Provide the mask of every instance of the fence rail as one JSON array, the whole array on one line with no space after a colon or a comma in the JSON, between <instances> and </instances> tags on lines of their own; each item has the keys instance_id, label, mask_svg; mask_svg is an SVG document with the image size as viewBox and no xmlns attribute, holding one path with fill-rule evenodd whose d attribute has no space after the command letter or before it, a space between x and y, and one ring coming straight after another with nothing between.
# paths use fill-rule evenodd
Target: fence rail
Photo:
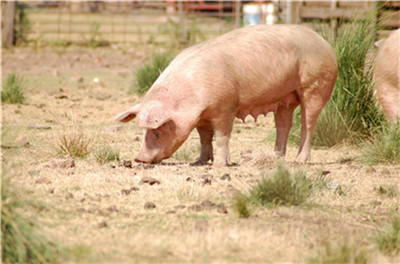
<instances>
[{"instance_id":1,"label":"fence rail","mask_svg":"<svg viewBox=\"0 0 400 264\"><path fill-rule=\"evenodd\" d=\"M19 1L17 9L24 10L30 26L22 25L21 17L17 18L16 27L25 30L26 40L38 43L49 43L82 42L92 41L102 43L126 42L134 44L147 44L162 45L172 39L190 37L194 34L201 40L219 35L239 26L244 16L242 6L246 3L239 1L144 1L90 1L86 2L72 1ZM342 22L357 16L364 16L372 11L379 2L373 1L340 1L336 0L326 1L292 1L275 0L263 2L273 4L277 23L306 23L318 21L327 24L335 32ZM400 2L392 1L385 1L382 11L377 17L385 30L391 30L400 27ZM2 14L4 4L2 0Z\"/></svg>"}]
</instances>

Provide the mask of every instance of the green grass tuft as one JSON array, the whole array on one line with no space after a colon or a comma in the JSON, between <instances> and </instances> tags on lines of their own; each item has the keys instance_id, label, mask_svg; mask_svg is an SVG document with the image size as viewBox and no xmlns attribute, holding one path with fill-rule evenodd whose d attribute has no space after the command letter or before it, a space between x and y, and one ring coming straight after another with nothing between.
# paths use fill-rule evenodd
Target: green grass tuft
<instances>
[{"instance_id":1,"label":"green grass tuft","mask_svg":"<svg viewBox=\"0 0 400 264\"><path fill-rule=\"evenodd\" d=\"M253 203L263 206L276 205L299 205L305 201L311 193L312 189L312 181L307 178L303 172L299 171L292 176L291 176L290 172L281 165L279 165L277 171L270 177L264 177L258 184L254 186L250 192L249 200Z\"/></svg>"},{"instance_id":2,"label":"green grass tuft","mask_svg":"<svg viewBox=\"0 0 400 264\"><path fill-rule=\"evenodd\" d=\"M170 63L174 56L172 52L167 52L163 53L155 53L151 60L146 63L140 68L136 71L136 82L133 86L133 91L139 95L144 95L150 88L160 75Z\"/></svg>"},{"instance_id":3,"label":"green grass tuft","mask_svg":"<svg viewBox=\"0 0 400 264\"><path fill-rule=\"evenodd\" d=\"M74 125L72 128L68 129L61 134L58 139L55 147L58 154L62 156L68 156L72 158L83 158L87 156L91 152L94 139L87 135L81 127Z\"/></svg>"},{"instance_id":4,"label":"green grass tuft","mask_svg":"<svg viewBox=\"0 0 400 264\"><path fill-rule=\"evenodd\" d=\"M379 195L384 196L389 198L393 198L399 196L399 189L397 185L380 185L378 188L374 188Z\"/></svg>"},{"instance_id":5,"label":"green grass tuft","mask_svg":"<svg viewBox=\"0 0 400 264\"><path fill-rule=\"evenodd\" d=\"M98 150L95 154L96 159L98 163L102 165L109 162L116 161L120 161L120 152L111 148L110 146L104 146Z\"/></svg>"},{"instance_id":6,"label":"green grass tuft","mask_svg":"<svg viewBox=\"0 0 400 264\"><path fill-rule=\"evenodd\" d=\"M380 251L385 254L388 255L396 255L400 253L400 217L394 217L392 220L391 226L389 226L383 231L379 232L376 238L376 242Z\"/></svg>"},{"instance_id":7,"label":"green grass tuft","mask_svg":"<svg viewBox=\"0 0 400 264\"><path fill-rule=\"evenodd\" d=\"M367 164L400 164L400 122L394 124L383 126L383 129L378 132L374 137L372 142L365 143L363 149L361 157L360 156L361 161Z\"/></svg>"},{"instance_id":8,"label":"green grass tuft","mask_svg":"<svg viewBox=\"0 0 400 264\"><path fill-rule=\"evenodd\" d=\"M1 211L1 249L2 263L55 263L60 259L61 248L43 235L37 227L37 224L31 220L24 217L15 210L23 204L17 199L15 194L12 192L9 183L2 182L1 199L2 206Z\"/></svg>"},{"instance_id":9,"label":"green grass tuft","mask_svg":"<svg viewBox=\"0 0 400 264\"><path fill-rule=\"evenodd\" d=\"M361 264L365 264L369 262L368 259L367 250L359 249L355 246L350 246L347 242L343 244L336 248L332 248L331 244L328 241L325 246L325 250L320 256L310 259L308 263L317 264L331 264L342 263Z\"/></svg>"},{"instance_id":10,"label":"green grass tuft","mask_svg":"<svg viewBox=\"0 0 400 264\"><path fill-rule=\"evenodd\" d=\"M1 101L2 103L13 104L22 104L25 100L25 99L23 91L23 80L20 76L15 73L10 73L12 74L9 74L2 88L1 95Z\"/></svg>"},{"instance_id":11,"label":"green grass tuft","mask_svg":"<svg viewBox=\"0 0 400 264\"><path fill-rule=\"evenodd\" d=\"M249 200L247 196L243 194L240 193L240 194L235 195L233 202L233 207L234 209L240 217L244 218L248 218L251 214L251 212L249 209Z\"/></svg>"}]
</instances>

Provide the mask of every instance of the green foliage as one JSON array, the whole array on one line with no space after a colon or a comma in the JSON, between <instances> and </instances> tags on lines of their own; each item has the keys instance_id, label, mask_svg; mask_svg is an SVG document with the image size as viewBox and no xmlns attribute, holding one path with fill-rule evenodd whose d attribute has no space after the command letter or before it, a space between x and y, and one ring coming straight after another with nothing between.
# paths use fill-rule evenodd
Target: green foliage
<instances>
[{"instance_id":1,"label":"green foliage","mask_svg":"<svg viewBox=\"0 0 400 264\"><path fill-rule=\"evenodd\" d=\"M90 137L85 133L83 129L74 125L74 126L60 135L57 142L56 149L59 155L68 156L72 158L77 158L75 157L81 158L86 157L91 151L92 146L93 142L93 138Z\"/></svg>"},{"instance_id":2,"label":"green foliage","mask_svg":"<svg viewBox=\"0 0 400 264\"><path fill-rule=\"evenodd\" d=\"M191 46L201 41L205 41L205 37L198 27L195 19L189 25L185 23L174 22L173 20L169 19L168 23L164 26L159 29L160 34L166 34L170 36L169 39L171 40L170 44L170 48L180 50L189 46Z\"/></svg>"},{"instance_id":3,"label":"green foliage","mask_svg":"<svg viewBox=\"0 0 400 264\"><path fill-rule=\"evenodd\" d=\"M190 161L195 159L197 155L199 155L201 150L201 146L199 145L194 145L190 146L184 146L184 147L179 149L173 156L174 158L180 161Z\"/></svg>"},{"instance_id":4,"label":"green foliage","mask_svg":"<svg viewBox=\"0 0 400 264\"><path fill-rule=\"evenodd\" d=\"M7 77L6 81L2 88L1 95L1 99L2 103L15 104L22 104L25 100L23 92L23 80L20 76L15 73L10 73Z\"/></svg>"},{"instance_id":5,"label":"green foliage","mask_svg":"<svg viewBox=\"0 0 400 264\"><path fill-rule=\"evenodd\" d=\"M377 188L374 188L374 189L379 195L391 198L397 197L399 194L399 189L397 185L381 185Z\"/></svg>"},{"instance_id":6,"label":"green foliage","mask_svg":"<svg viewBox=\"0 0 400 264\"><path fill-rule=\"evenodd\" d=\"M348 243L345 243L340 246L336 248L332 248L331 244L328 241L325 246L325 251L319 256L315 258L310 259L308 263L319 264L331 264L342 263L361 264L365 264L369 262L367 252L364 250L357 249L357 246L349 246Z\"/></svg>"},{"instance_id":7,"label":"green foliage","mask_svg":"<svg viewBox=\"0 0 400 264\"><path fill-rule=\"evenodd\" d=\"M1 244L2 250L1 254L2 258L2 263L46 263L55 262L59 259L61 250L60 247L49 240L38 230L36 224L31 220L24 217L18 213L16 209L22 206L20 201L15 197L17 197L10 188L10 184L2 181L1 202L2 206L1 211Z\"/></svg>"},{"instance_id":8,"label":"green foliage","mask_svg":"<svg viewBox=\"0 0 400 264\"><path fill-rule=\"evenodd\" d=\"M388 125L384 125L382 129L375 135L372 142L368 142L364 144L362 154L360 158L362 162L369 164L400 164L400 122Z\"/></svg>"},{"instance_id":9,"label":"green foliage","mask_svg":"<svg viewBox=\"0 0 400 264\"><path fill-rule=\"evenodd\" d=\"M15 44L19 45L20 44L28 41L27 39L27 35L29 31L31 28L31 23L28 18L25 11L26 7L24 4L18 3L16 5L15 21L14 34L14 38Z\"/></svg>"},{"instance_id":10,"label":"green foliage","mask_svg":"<svg viewBox=\"0 0 400 264\"><path fill-rule=\"evenodd\" d=\"M379 232L376 238L376 242L380 251L385 254L388 255L396 255L400 253L400 217L394 217L392 220L391 226L389 226L383 231Z\"/></svg>"},{"instance_id":11,"label":"green foliage","mask_svg":"<svg viewBox=\"0 0 400 264\"><path fill-rule=\"evenodd\" d=\"M249 209L249 200L247 196L243 194L240 193L240 194L235 195L233 202L233 207L234 209L240 217L244 218L248 218L251 214L251 212Z\"/></svg>"},{"instance_id":12,"label":"green foliage","mask_svg":"<svg viewBox=\"0 0 400 264\"><path fill-rule=\"evenodd\" d=\"M281 165L279 165L277 171L270 177L264 177L258 184L254 186L250 192L249 200L253 203L263 206L276 205L299 205L305 201L311 193L312 187L312 181L307 178L303 172L299 171L292 176L288 170Z\"/></svg>"},{"instance_id":13,"label":"green foliage","mask_svg":"<svg viewBox=\"0 0 400 264\"><path fill-rule=\"evenodd\" d=\"M133 91L140 95L144 95L150 88L159 76L171 62L174 56L172 52L167 52L163 53L155 53L151 60L146 63L140 68L136 71L136 82L133 87Z\"/></svg>"},{"instance_id":14,"label":"green foliage","mask_svg":"<svg viewBox=\"0 0 400 264\"><path fill-rule=\"evenodd\" d=\"M85 36L83 33L82 36L84 40L81 44L85 46L87 46L91 48L106 47L110 46L110 43L102 38L100 32L101 24L98 22L93 22L91 26L90 32L89 32L88 36Z\"/></svg>"},{"instance_id":15,"label":"green foliage","mask_svg":"<svg viewBox=\"0 0 400 264\"><path fill-rule=\"evenodd\" d=\"M96 159L98 163L103 165L104 164L108 162L115 161L120 161L120 155L119 151L113 149L109 146L103 146L102 148L98 150L95 154Z\"/></svg>"}]
</instances>

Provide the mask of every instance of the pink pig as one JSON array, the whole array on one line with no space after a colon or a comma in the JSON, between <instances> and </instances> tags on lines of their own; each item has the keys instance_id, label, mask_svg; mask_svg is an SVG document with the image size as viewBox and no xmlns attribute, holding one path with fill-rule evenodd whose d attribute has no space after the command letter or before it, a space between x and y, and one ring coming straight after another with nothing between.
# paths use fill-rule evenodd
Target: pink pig
<instances>
[{"instance_id":1,"label":"pink pig","mask_svg":"<svg viewBox=\"0 0 400 264\"><path fill-rule=\"evenodd\" d=\"M385 115L391 122L395 122L398 117L400 120L400 29L398 29L389 36L380 49L376 57L375 62L374 78L375 84L375 88L377 92L380 103L381 102Z\"/></svg>"},{"instance_id":2,"label":"pink pig","mask_svg":"<svg viewBox=\"0 0 400 264\"><path fill-rule=\"evenodd\" d=\"M229 162L229 141L235 117L244 120L249 113L256 120L258 115L274 111L277 134L275 150L278 156L284 156L289 132L292 126L292 113L299 104L302 109L302 128L301 145L296 161L303 163L310 158L311 139L319 114L331 96L337 75L337 64L335 54L328 42L311 30L303 26L295 25L258 25L237 29L216 38L186 49L177 56L159 77L140 103L119 114L114 120L126 122L136 117L138 126L146 129L143 145L135 161L139 162L156 163L171 156L187 138L191 131L196 128L200 136L201 146L201 154L195 164L205 164L210 160L214 162L212 140L215 135L216 155L214 164L226 166Z\"/></svg>"}]
</instances>

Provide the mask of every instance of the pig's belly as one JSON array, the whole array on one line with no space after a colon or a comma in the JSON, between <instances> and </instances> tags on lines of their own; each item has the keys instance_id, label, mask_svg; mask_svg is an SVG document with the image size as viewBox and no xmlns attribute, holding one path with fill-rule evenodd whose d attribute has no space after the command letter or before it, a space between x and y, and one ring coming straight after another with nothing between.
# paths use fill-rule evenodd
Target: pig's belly
<instances>
[{"instance_id":1,"label":"pig's belly","mask_svg":"<svg viewBox=\"0 0 400 264\"><path fill-rule=\"evenodd\" d=\"M251 102L243 103L239 105L239 109L236 114L236 117L242 119L244 123L244 121L247 116L250 115L256 120L259 115L261 114L265 115L270 112L276 112L278 108L282 106L284 107L288 107L291 105L299 105L300 101L296 93L297 92L293 92L281 98L274 102L268 102L264 103L259 101L252 104Z\"/></svg>"}]
</instances>

